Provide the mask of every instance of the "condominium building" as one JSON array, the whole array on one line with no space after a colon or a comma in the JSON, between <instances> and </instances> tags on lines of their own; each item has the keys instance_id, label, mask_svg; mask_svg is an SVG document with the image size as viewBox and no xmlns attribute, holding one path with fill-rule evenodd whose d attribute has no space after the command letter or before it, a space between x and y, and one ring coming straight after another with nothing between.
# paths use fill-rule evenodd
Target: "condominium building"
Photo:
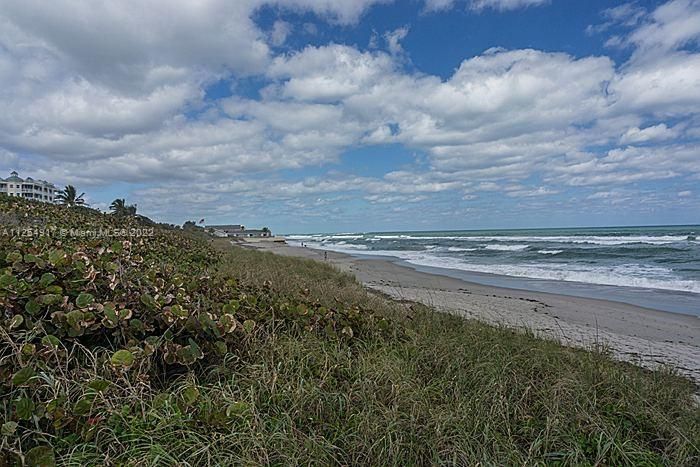
<instances>
[{"instance_id":1,"label":"condominium building","mask_svg":"<svg viewBox=\"0 0 700 467\"><path fill-rule=\"evenodd\" d=\"M13 171L7 179L0 178L0 194L4 194L29 199L46 202L54 202L55 195L57 190L53 184L43 180L36 180L30 177L23 179L19 177L17 172Z\"/></svg>"}]
</instances>

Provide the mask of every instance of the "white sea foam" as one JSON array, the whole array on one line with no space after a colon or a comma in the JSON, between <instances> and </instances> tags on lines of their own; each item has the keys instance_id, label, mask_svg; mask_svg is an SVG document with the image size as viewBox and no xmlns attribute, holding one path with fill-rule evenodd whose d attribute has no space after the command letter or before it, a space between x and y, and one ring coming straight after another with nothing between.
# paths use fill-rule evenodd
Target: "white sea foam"
<instances>
[{"instance_id":1,"label":"white sea foam","mask_svg":"<svg viewBox=\"0 0 700 467\"><path fill-rule=\"evenodd\" d=\"M326 243L321 246L325 248L330 247L336 247L344 249L353 250L367 250L370 248L366 245L362 244L350 244L344 241L342 241L334 244L330 243Z\"/></svg>"},{"instance_id":2,"label":"white sea foam","mask_svg":"<svg viewBox=\"0 0 700 467\"><path fill-rule=\"evenodd\" d=\"M624 265L611 267L595 266L588 268L567 264L531 264L513 265L495 264L491 265L467 263L456 258L447 258L431 257L426 255L422 257L404 258L407 262L419 265L493 274L528 278L618 286L671 290L696 293L700 294L700 281L683 280L672 277L669 270L661 268L647 267L640 265Z\"/></svg>"},{"instance_id":3,"label":"white sea foam","mask_svg":"<svg viewBox=\"0 0 700 467\"><path fill-rule=\"evenodd\" d=\"M447 251L454 252L467 252L476 251L480 249L478 248L467 248L453 247L449 247L448 246Z\"/></svg>"},{"instance_id":4,"label":"white sea foam","mask_svg":"<svg viewBox=\"0 0 700 467\"><path fill-rule=\"evenodd\" d=\"M496 244L492 245L486 245L485 248L486 250L505 251L521 251L529 247L527 244L523 245L505 245Z\"/></svg>"},{"instance_id":5,"label":"white sea foam","mask_svg":"<svg viewBox=\"0 0 700 467\"><path fill-rule=\"evenodd\" d=\"M563 250L538 250L538 253L543 254L555 255L563 252Z\"/></svg>"},{"instance_id":6,"label":"white sea foam","mask_svg":"<svg viewBox=\"0 0 700 467\"><path fill-rule=\"evenodd\" d=\"M700 294L700 281L684 280L674 277L671 270L663 267L634 264L627 264L612 266L581 265L564 263L549 264L545 263L509 264L488 264L470 263L459 257L453 256L439 256L426 251L370 250L359 252L356 245L341 245L324 243L308 243L308 247L314 247L351 254L395 257L416 265L518 277L617 286L647 288L688 292Z\"/></svg>"},{"instance_id":7,"label":"white sea foam","mask_svg":"<svg viewBox=\"0 0 700 467\"><path fill-rule=\"evenodd\" d=\"M549 242L558 243L587 244L595 245L612 246L630 244L639 244L662 245L684 242L697 242L684 235L661 235L657 236L641 235L630 236L620 235L587 235L553 236L481 236L477 235L471 236L442 236L399 234L385 235L349 233L337 234L293 235L286 237L292 239L343 239L364 240L374 242L382 240L444 240L482 242L549 243Z\"/></svg>"}]
</instances>

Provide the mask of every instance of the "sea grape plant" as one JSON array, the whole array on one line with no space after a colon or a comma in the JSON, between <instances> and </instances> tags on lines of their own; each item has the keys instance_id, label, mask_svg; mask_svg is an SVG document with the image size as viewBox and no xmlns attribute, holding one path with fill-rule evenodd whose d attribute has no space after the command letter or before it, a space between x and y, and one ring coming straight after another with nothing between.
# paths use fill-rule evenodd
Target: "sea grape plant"
<instances>
[{"instance_id":1,"label":"sea grape plant","mask_svg":"<svg viewBox=\"0 0 700 467\"><path fill-rule=\"evenodd\" d=\"M0 418L4 446L16 453L46 454L36 428L50 436L67 432L90 438L118 407L105 395L121 385L112 383L121 379L140 382L153 391L156 383L174 374L195 371L231 353L241 352L249 340L271 329L318 333L336 339L356 339L364 334L389 332L387 319L353 306L325 307L310 300L283 296L269 282L261 287L243 286L234 278L211 273L223 254L210 247L207 240L176 229L148 225L140 218L111 216L83 207L65 207L0 196L0 299L0 394L4 395ZM58 380L70 380L70 385L57 384ZM149 232L134 237L130 232Z\"/></svg>"}]
</instances>

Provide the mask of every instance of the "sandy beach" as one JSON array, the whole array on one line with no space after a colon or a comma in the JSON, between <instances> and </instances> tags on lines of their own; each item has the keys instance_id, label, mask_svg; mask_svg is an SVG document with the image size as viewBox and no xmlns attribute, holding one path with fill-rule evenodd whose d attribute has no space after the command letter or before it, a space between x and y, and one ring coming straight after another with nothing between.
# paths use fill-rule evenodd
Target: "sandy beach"
<instances>
[{"instance_id":1,"label":"sandy beach","mask_svg":"<svg viewBox=\"0 0 700 467\"><path fill-rule=\"evenodd\" d=\"M342 270L353 274L366 286L397 299L421 302L440 311L459 314L467 318L475 319L497 325L531 330L538 335L555 339L566 345L587 348L602 346L610 350L616 358L650 368L669 366L700 384L700 321L697 317L649 309L617 302L481 285L450 277L417 271L407 266L383 259L361 259L342 253L290 246L284 244L259 243L248 246L282 255L308 258L323 261L326 253L328 262Z\"/></svg>"}]
</instances>

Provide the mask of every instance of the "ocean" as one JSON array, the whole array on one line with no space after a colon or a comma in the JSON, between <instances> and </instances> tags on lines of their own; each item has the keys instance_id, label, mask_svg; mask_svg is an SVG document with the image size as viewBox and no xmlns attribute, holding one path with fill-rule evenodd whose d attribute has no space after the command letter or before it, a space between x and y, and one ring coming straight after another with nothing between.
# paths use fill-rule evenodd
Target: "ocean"
<instances>
[{"instance_id":1,"label":"ocean","mask_svg":"<svg viewBox=\"0 0 700 467\"><path fill-rule=\"evenodd\" d=\"M484 284L613 300L651 308L700 316L700 225L676 226L547 229L381 232L287 235L287 240L294 245L305 243L308 247L347 253L359 257L379 256L405 263L416 269L440 273Z\"/></svg>"}]
</instances>

